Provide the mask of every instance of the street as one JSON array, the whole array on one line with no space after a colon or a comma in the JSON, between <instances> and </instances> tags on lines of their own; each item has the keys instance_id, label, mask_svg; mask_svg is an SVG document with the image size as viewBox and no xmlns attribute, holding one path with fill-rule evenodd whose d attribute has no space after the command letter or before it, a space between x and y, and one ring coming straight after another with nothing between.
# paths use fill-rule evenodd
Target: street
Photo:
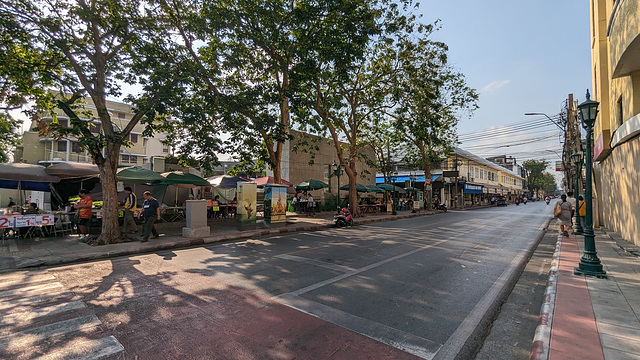
<instances>
[{"instance_id":1,"label":"street","mask_svg":"<svg viewBox=\"0 0 640 360\"><path fill-rule=\"evenodd\" d=\"M543 201L524 205L461 211L347 228L298 233L87 263L0 276L0 315L0 358L24 359L42 356L53 359L76 354L86 354L80 358L199 359L291 359L295 358L378 359L451 359L457 355L474 352L497 300L504 298L517 275L518 267L532 249L553 211Z\"/></svg>"}]
</instances>

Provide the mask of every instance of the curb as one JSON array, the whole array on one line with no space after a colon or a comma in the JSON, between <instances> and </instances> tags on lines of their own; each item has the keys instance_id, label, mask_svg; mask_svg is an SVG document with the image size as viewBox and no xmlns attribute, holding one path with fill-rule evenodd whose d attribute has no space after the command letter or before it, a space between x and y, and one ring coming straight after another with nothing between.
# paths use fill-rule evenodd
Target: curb
<instances>
[{"instance_id":1,"label":"curb","mask_svg":"<svg viewBox=\"0 0 640 360\"><path fill-rule=\"evenodd\" d=\"M305 231L315 231L334 227L333 223L328 220L327 224L303 225L294 225L288 228L263 229L249 230L242 231L232 234L208 236L197 238L177 238L173 242L155 244L151 242L142 247L114 249L99 253L78 254L63 256L36 258L21 258L24 263L13 268L0 270L0 273L7 273L23 269L27 269L50 266L57 266L82 262L101 260L121 256L144 254L175 249L182 249L194 246L247 239L252 237L257 238L268 236ZM354 225L362 225L370 223L392 221L436 214L441 212L426 211L393 216L391 215L375 219L371 218L358 218L354 219ZM121 243L125 245L128 243Z\"/></svg>"},{"instance_id":2,"label":"curb","mask_svg":"<svg viewBox=\"0 0 640 360\"><path fill-rule=\"evenodd\" d=\"M559 234L551 266L544 297L543 303L541 307L540 314L534 337L530 356L529 360L547 360L549 357L549 351L553 318L558 277L559 264L562 240L562 235Z\"/></svg>"}]
</instances>

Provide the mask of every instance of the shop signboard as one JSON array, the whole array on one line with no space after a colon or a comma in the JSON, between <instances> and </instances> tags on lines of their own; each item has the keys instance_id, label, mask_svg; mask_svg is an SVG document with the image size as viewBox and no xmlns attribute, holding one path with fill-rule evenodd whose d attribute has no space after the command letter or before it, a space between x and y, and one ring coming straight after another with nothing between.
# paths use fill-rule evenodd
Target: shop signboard
<instances>
[{"instance_id":1,"label":"shop signboard","mask_svg":"<svg viewBox=\"0 0 640 360\"><path fill-rule=\"evenodd\" d=\"M464 186L464 193L471 194L482 194L483 192L483 185L478 185L467 183L465 183Z\"/></svg>"},{"instance_id":2,"label":"shop signboard","mask_svg":"<svg viewBox=\"0 0 640 360\"><path fill-rule=\"evenodd\" d=\"M236 217L238 230L248 230L256 228L257 193L257 186L255 183L243 182L237 182L237 212Z\"/></svg>"}]
</instances>

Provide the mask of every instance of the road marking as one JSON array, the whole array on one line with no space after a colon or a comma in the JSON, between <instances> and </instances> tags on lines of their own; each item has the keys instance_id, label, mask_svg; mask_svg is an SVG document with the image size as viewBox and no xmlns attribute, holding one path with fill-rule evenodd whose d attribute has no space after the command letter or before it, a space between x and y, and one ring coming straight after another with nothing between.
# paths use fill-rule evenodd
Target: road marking
<instances>
[{"instance_id":1,"label":"road marking","mask_svg":"<svg viewBox=\"0 0 640 360\"><path fill-rule=\"evenodd\" d=\"M17 349L23 349L28 346L31 346L37 342L57 335L61 335L90 328L100 325L101 321L94 315L87 315L54 323L8 335L0 336L0 349L6 350Z\"/></svg>"},{"instance_id":2,"label":"road marking","mask_svg":"<svg viewBox=\"0 0 640 360\"><path fill-rule=\"evenodd\" d=\"M70 298L74 296L74 294L70 292L63 292L58 294L48 295L42 295L34 296L27 298L20 298L0 301L0 310L15 309L16 307L25 306L36 305L43 302L65 298Z\"/></svg>"},{"instance_id":3,"label":"road marking","mask_svg":"<svg viewBox=\"0 0 640 360\"><path fill-rule=\"evenodd\" d=\"M29 293L44 290L48 290L64 286L58 282L54 282L56 283L51 283L39 285L34 285L16 289L0 291L0 298L8 297L12 296L21 295L29 295Z\"/></svg>"},{"instance_id":4,"label":"road marking","mask_svg":"<svg viewBox=\"0 0 640 360\"><path fill-rule=\"evenodd\" d=\"M10 278L4 278L0 279L0 288L6 289L7 288L17 284L25 285L40 282L47 281L56 280L56 276L49 274L37 274L39 275L29 276L22 275L20 276L14 276Z\"/></svg>"},{"instance_id":5,"label":"road marking","mask_svg":"<svg viewBox=\"0 0 640 360\"><path fill-rule=\"evenodd\" d=\"M441 345L430 340L360 317L313 301L289 294L285 294L272 299L300 311L342 327L424 359L432 359L437 352Z\"/></svg>"},{"instance_id":6,"label":"road marking","mask_svg":"<svg viewBox=\"0 0 640 360\"><path fill-rule=\"evenodd\" d=\"M329 269L341 272L347 272L356 270L347 266L325 262L319 260L285 254L284 254L274 256L274 257L282 259L294 261L302 263L310 264Z\"/></svg>"},{"instance_id":7,"label":"road marking","mask_svg":"<svg viewBox=\"0 0 640 360\"><path fill-rule=\"evenodd\" d=\"M289 293L289 294L297 296L305 293L325 286L361 273L380 266L388 263L414 254L421 251L434 247L450 240L451 239L444 239L428 245L424 245L410 251L380 261L346 273L317 283Z\"/></svg>"},{"instance_id":8,"label":"road marking","mask_svg":"<svg viewBox=\"0 0 640 360\"><path fill-rule=\"evenodd\" d=\"M64 312L85 308L86 308L86 304L81 301L74 301L72 302L54 305L42 308L34 309L30 311L15 313L5 316L0 319L0 326L4 326L14 324L21 322L27 322L40 317L58 314Z\"/></svg>"},{"instance_id":9,"label":"road marking","mask_svg":"<svg viewBox=\"0 0 640 360\"><path fill-rule=\"evenodd\" d=\"M105 338L93 340L79 339L66 344L64 349L58 350L38 358L36 360L58 360L62 359L69 360L75 359L90 360L95 360L114 355L125 350L124 348L113 335Z\"/></svg>"},{"instance_id":10,"label":"road marking","mask_svg":"<svg viewBox=\"0 0 640 360\"><path fill-rule=\"evenodd\" d=\"M468 315L457 328L437 353L435 357L436 360L456 358L487 312L503 289L507 282L518 267L518 265L525 256L537 246L536 242L532 242L528 250L517 254L500 276ZM529 231L537 235L544 229L545 225L543 222L537 230ZM518 233L519 236L524 236L524 233Z\"/></svg>"}]
</instances>

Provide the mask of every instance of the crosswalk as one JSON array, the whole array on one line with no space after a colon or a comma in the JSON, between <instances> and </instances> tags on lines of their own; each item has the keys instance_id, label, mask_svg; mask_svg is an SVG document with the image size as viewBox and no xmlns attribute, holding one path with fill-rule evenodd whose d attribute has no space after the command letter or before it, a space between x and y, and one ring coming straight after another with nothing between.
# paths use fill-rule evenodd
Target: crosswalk
<instances>
[{"instance_id":1,"label":"crosswalk","mask_svg":"<svg viewBox=\"0 0 640 360\"><path fill-rule=\"evenodd\" d=\"M84 359L89 360L111 358L123 353L124 348L114 336L102 336L100 330L102 323L90 307L76 295L65 288L54 275L45 271L28 271L0 276L0 359L28 359L57 360Z\"/></svg>"}]
</instances>

